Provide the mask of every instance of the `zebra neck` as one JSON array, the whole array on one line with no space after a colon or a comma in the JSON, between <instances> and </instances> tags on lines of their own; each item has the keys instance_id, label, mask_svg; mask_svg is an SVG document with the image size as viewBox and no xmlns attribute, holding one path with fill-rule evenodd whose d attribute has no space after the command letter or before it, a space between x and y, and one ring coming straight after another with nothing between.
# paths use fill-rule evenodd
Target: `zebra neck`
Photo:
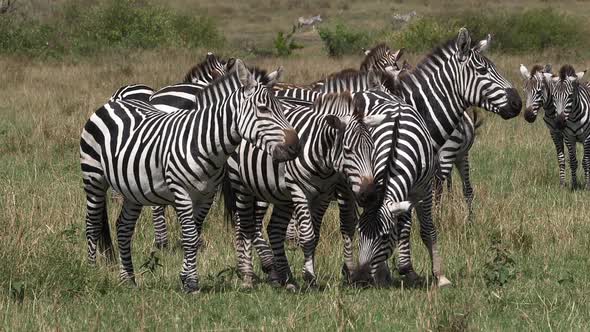
<instances>
[{"instance_id":1,"label":"zebra neck","mask_svg":"<svg viewBox=\"0 0 590 332\"><path fill-rule=\"evenodd\" d=\"M579 120L587 114L588 110L588 101L590 100L589 96L588 91L580 87L577 97L573 101L571 114L569 115L569 119L575 122Z\"/></svg>"},{"instance_id":2,"label":"zebra neck","mask_svg":"<svg viewBox=\"0 0 590 332\"><path fill-rule=\"evenodd\" d=\"M341 148L339 143L339 133L334 129L325 125L321 119L316 119L316 129L310 128L311 130L306 134L302 133L301 137L308 137L304 146L305 155L304 159L312 166L313 170L318 175L323 176L327 176L338 170L337 169L339 164L338 156L340 155Z\"/></svg>"},{"instance_id":3,"label":"zebra neck","mask_svg":"<svg viewBox=\"0 0 590 332\"><path fill-rule=\"evenodd\" d=\"M441 68L432 68L430 66L403 77L401 84L401 93L404 100L415 107L422 116L432 137L436 151L441 147L460 123L464 113L470 105L462 97L456 83L457 78L452 76L447 76L438 71L452 71Z\"/></svg>"}]
</instances>

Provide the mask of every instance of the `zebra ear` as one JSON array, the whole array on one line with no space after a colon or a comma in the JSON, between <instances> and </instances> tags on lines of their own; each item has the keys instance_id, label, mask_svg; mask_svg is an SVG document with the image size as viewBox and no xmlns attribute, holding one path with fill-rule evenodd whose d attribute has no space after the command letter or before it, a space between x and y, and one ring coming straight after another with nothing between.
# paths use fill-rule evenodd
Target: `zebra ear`
<instances>
[{"instance_id":1,"label":"zebra ear","mask_svg":"<svg viewBox=\"0 0 590 332\"><path fill-rule=\"evenodd\" d=\"M333 128L337 130L345 130L343 129L347 126L346 125L342 120L341 118L335 115L325 115L324 118L328 125Z\"/></svg>"},{"instance_id":2,"label":"zebra ear","mask_svg":"<svg viewBox=\"0 0 590 332\"><path fill-rule=\"evenodd\" d=\"M400 48L400 49L396 51L393 55L394 61L396 61L397 62L401 57L404 53L404 48Z\"/></svg>"},{"instance_id":3,"label":"zebra ear","mask_svg":"<svg viewBox=\"0 0 590 332\"><path fill-rule=\"evenodd\" d=\"M283 68L281 65L277 70L272 72L267 75L268 81L267 85L265 85L269 88L272 88L279 80L283 72Z\"/></svg>"},{"instance_id":4,"label":"zebra ear","mask_svg":"<svg viewBox=\"0 0 590 332\"><path fill-rule=\"evenodd\" d=\"M584 75L586 71L585 69L584 71L576 73L576 77L577 79L581 79Z\"/></svg>"},{"instance_id":5,"label":"zebra ear","mask_svg":"<svg viewBox=\"0 0 590 332\"><path fill-rule=\"evenodd\" d=\"M465 61L467 59L469 52L471 48L471 38L468 31L465 27L464 27L459 30L459 32L458 36L456 40L456 45L457 51L459 58L461 61Z\"/></svg>"},{"instance_id":6,"label":"zebra ear","mask_svg":"<svg viewBox=\"0 0 590 332\"><path fill-rule=\"evenodd\" d=\"M236 62L236 69L238 76L240 82L245 89L245 90L249 90L255 87L256 83L256 82L253 76L241 60L237 59Z\"/></svg>"},{"instance_id":7,"label":"zebra ear","mask_svg":"<svg viewBox=\"0 0 590 332\"><path fill-rule=\"evenodd\" d=\"M530 74L527 68L522 64L520 64L520 72L524 80L528 79L530 76Z\"/></svg>"},{"instance_id":8,"label":"zebra ear","mask_svg":"<svg viewBox=\"0 0 590 332\"><path fill-rule=\"evenodd\" d=\"M363 119L364 124L368 127L373 128L378 126L385 122L387 118L387 115L379 114L380 115L375 115L365 116Z\"/></svg>"},{"instance_id":9,"label":"zebra ear","mask_svg":"<svg viewBox=\"0 0 590 332\"><path fill-rule=\"evenodd\" d=\"M236 59L232 57L228 59L225 66L226 68L226 72L230 72L234 67L236 64Z\"/></svg>"}]
</instances>

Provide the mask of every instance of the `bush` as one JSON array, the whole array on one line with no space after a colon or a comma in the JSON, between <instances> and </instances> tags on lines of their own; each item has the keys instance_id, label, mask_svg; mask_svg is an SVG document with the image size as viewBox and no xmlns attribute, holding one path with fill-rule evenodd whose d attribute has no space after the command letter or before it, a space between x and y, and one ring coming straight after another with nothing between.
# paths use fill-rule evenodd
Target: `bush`
<instances>
[{"instance_id":1,"label":"bush","mask_svg":"<svg viewBox=\"0 0 590 332\"><path fill-rule=\"evenodd\" d=\"M359 54L362 50L370 45L372 41L368 33L363 31L355 31L351 30L341 23L337 23L334 28L323 27L319 29L319 34L330 56L341 56L347 54Z\"/></svg>"},{"instance_id":2,"label":"bush","mask_svg":"<svg viewBox=\"0 0 590 332\"><path fill-rule=\"evenodd\" d=\"M277 36L274 40L273 44L274 44L275 51L278 56L288 56L292 54L293 50L300 49L304 47L296 43L293 36L295 31L295 28L291 33L286 35L281 31L277 32Z\"/></svg>"},{"instance_id":3,"label":"bush","mask_svg":"<svg viewBox=\"0 0 590 332\"><path fill-rule=\"evenodd\" d=\"M414 51L428 51L445 40L455 37L460 27L467 27L474 37L483 38L490 32L494 37L493 50L516 54L534 51L540 51L548 48L571 49L584 49L590 40L587 30L579 19L568 15L562 14L550 8L544 9L534 9L521 12L494 12L490 13L472 12L463 12L444 17L424 17L416 20L409 24L406 29L393 33L390 40L394 45Z\"/></svg>"},{"instance_id":4,"label":"bush","mask_svg":"<svg viewBox=\"0 0 590 332\"><path fill-rule=\"evenodd\" d=\"M192 48L218 46L223 40L211 19L178 14L167 8L156 7L133 0L111 1L87 9L73 2L64 5L61 16L44 23L31 19L12 17L0 17L0 35L6 36L0 42L0 52L11 54L24 54L34 56L59 56L67 54L88 55L110 48L129 49L148 49L160 47L183 47Z\"/></svg>"}]
</instances>

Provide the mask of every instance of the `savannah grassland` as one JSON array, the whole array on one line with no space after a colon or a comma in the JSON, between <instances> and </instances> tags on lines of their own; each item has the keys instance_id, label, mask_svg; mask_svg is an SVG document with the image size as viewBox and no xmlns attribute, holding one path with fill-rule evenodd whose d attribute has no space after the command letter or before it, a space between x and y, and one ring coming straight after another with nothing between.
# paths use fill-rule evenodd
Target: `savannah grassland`
<instances>
[{"instance_id":1,"label":"savannah grassland","mask_svg":"<svg viewBox=\"0 0 590 332\"><path fill-rule=\"evenodd\" d=\"M189 296L181 293L178 275L182 260L177 223L170 222L171 249L155 254L161 265L149 266L153 232L148 209L138 222L133 249L138 286L136 290L118 284L118 268L100 259L97 267L87 266L84 232L84 199L78 160L79 133L87 118L121 85L140 82L156 87L179 81L189 67L202 59L207 50L157 49L148 51L110 52L89 57L56 59L34 59L18 56L0 56L0 330L325 330L590 330L589 278L590 256L590 192L558 188L556 154L541 118L531 126L521 117L506 121L487 113L471 155L472 177L476 192L476 223L468 225L457 174L451 195L445 194L442 208L436 218L446 274L455 286L446 289L393 287L384 289L358 289L342 286L340 274L341 246L336 210L331 208L325 219L316 262L321 288L292 293L260 283L252 290L242 290L233 271L235 264L231 227L225 224L221 209L213 207L205 226L206 245L198 257L202 292ZM402 12L415 9L420 13L443 13L456 8L489 8L485 1L349 1L259 1L226 2L175 0L169 3L175 9L214 16L229 45L215 52L242 56L247 63L269 68L284 65L286 82L306 82L346 67L356 67L361 61L360 55L333 59L326 56L316 35L306 32L297 39L306 47L288 58L261 58L246 53L244 49L272 39L276 28L288 29L297 16L323 13L329 19L339 17L354 26L373 27L386 24L393 7ZM513 55L493 53L489 56L521 92L519 64L572 62L577 68L588 68L589 62L583 55L566 57L561 50L550 49L544 52ZM429 273L428 258L416 230L413 235L415 268L425 277ZM590 4L579 1L561 4L556 8L580 17L590 17ZM518 3L499 1L495 5L516 9L547 6L547 2ZM301 284L302 253L291 250L291 264ZM30 5L38 16L51 16L51 8L39 1ZM119 205L114 201L109 207L112 235ZM406 54L411 64L419 60L422 54Z\"/></svg>"}]
</instances>

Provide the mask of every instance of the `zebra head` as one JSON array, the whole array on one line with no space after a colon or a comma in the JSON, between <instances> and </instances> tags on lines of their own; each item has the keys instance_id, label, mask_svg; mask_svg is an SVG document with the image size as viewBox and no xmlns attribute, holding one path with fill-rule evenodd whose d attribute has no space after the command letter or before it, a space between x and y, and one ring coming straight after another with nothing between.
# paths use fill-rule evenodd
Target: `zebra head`
<instances>
[{"instance_id":1,"label":"zebra head","mask_svg":"<svg viewBox=\"0 0 590 332\"><path fill-rule=\"evenodd\" d=\"M523 89L526 99L524 118L527 122L532 123L535 121L539 110L550 99L548 93L548 85L544 76L545 73L550 73L550 66L545 67L549 71L545 71L540 65L534 65L531 70L531 73L522 63L520 66L520 72L524 80Z\"/></svg>"},{"instance_id":2,"label":"zebra head","mask_svg":"<svg viewBox=\"0 0 590 332\"><path fill-rule=\"evenodd\" d=\"M365 58L360 67L360 71L367 71L371 70L376 71L390 72L401 69L397 62L403 54L403 48L394 52L385 44L380 44L369 50L364 50Z\"/></svg>"},{"instance_id":3,"label":"zebra head","mask_svg":"<svg viewBox=\"0 0 590 332\"><path fill-rule=\"evenodd\" d=\"M353 98L349 92L345 92L338 94L328 94L317 99L313 108L318 112L331 112L324 118L328 125L336 130L332 161L335 168L347 181L361 206L365 206L376 197L376 188L373 171L373 157L374 143L369 129L379 125L386 119L385 115L364 116L365 103L364 99L359 93Z\"/></svg>"},{"instance_id":4,"label":"zebra head","mask_svg":"<svg viewBox=\"0 0 590 332\"><path fill-rule=\"evenodd\" d=\"M503 76L499 74L495 64L491 61L483 54L489 47L491 43L491 35L487 35L487 39L481 41L473 47L471 47L471 38L466 28L461 28L455 43L456 50L453 56L456 60L452 64L458 72L456 84L458 91L462 92L464 100L470 105L481 107L493 113L498 113L503 119L509 119L518 115L521 111L522 103L517 91Z\"/></svg>"},{"instance_id":5,"label":"zebra head","mask_svg":"<svg viewBox=\"0 0 590 332\"><path fill-rule=\"evenodd\" d=\"M300 149L299 139L296 132L285 117L281 104L274 96L267 85L263 85L256 81L254 76L245 66L240 60L236 60L236 71L240 82L242 86L241 91L244 97L239 107L236 118L237 130L240 136L247 141L261 149L265 150L272 156L275 161L280 162L286 161L294 159L298 156ZM271 85L280 74L280 72L271 81Z\"/></svg>"},{"instance_id":6,"label":"zebra head","mask_svg":"<svg viewBox=\"0 0 590 332\"><path fill-rule=\"evenodd\" d=\"M572 66L567 64L560 67L559 76L551 77L546 74L546 79L551 86L553 103L557 117L557 127L562 130L566 125L566 123L572 110L572 106L577 98L579 89L579 84L578 79L582 78L585 72L578 72L577 74Z\"/></svg>"},{"instance_id":7,"label":"zebra head","mask_svg":"<svg viewBox=\"0 0 590 332\"><path fill-rule=\"evenodd\" d=\"M208 85L213 81L218 78L226 74L227 72L225 64L216 56L212 53L208 52L204 61L192 67L186 75L183 81L185 83L190 83L194 84L198 86L204 87Z\"/></svg>"}]
</instances>

